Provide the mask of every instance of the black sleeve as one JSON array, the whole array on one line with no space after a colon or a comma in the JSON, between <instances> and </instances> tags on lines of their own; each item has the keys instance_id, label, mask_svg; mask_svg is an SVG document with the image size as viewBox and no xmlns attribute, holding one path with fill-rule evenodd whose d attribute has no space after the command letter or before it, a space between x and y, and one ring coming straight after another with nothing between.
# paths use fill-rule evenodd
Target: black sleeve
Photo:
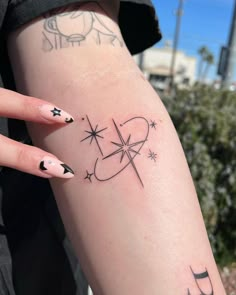
<instances>
[{"instance_id":1,"label":"black sleeve","mask_svg":"<svg viewBox=\"0 0 236 295\"><path fill-rule=\"evenodd\" d=\"M161 35L156 14L153 6L151 0L125 0L120 2L119 24L126 44L132 54L136 54L153 45L161 39ZM87 2L83 0L13 0L9 2L4 24L4 30L11 31L45 13L52 9L54 9L69 4L79 2Z\"/></svg>"}]
</instances>

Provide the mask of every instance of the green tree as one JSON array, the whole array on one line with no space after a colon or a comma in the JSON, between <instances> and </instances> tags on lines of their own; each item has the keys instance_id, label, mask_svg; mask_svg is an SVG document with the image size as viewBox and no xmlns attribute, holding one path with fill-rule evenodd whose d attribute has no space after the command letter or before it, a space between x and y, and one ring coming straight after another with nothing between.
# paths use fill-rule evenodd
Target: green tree
<instances>
[{"instance_id":1,"label":"green tree","mask_svg":"<svg viewBox=\"0 0 236 295\"><path fill-rule=\"evenodd\" d=\"M207 47L205 46L201 46L203 47L199 48L198 53L200 55L200 59L198 71L198 81L200 81L202 76L203 67L205 59L208 54L209 51Z\"/></svg>"},{"instance_id":2,"label":"green tree","mask_svg":"<svg viewBox=\"0 0 236 295\"><path fill-rule=\"evenodd\" d=\"M212 247L218 262L223 265L236 260L236 118L235 114L236 104L236 94L229 91L218 91L206 85L192 87L192 90L177 90L176 98L165 96L163 100L172 118L177 130L184 149L197 190Z\"/></svg>"},{"instance_id":3,"label":"green tree","mask_svg":"<svg viewBox=\"0 0 236 295\"><path fill-rule=\"evenodd\" d=\"M210 66L214 64L214 55L212 53L208 52L208 53L205 57L205 61L206 63L202 78L202 81L205 81L207 77Z\"/></svg>"}]
</instances>

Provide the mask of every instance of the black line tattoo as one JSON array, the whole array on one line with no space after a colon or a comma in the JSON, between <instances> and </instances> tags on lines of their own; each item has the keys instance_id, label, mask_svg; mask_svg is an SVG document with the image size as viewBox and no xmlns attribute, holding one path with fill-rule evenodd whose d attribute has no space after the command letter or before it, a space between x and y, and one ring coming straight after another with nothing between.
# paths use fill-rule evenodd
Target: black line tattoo
<instances>
[{"instance_id":1,"label":"black line tattoo","mask_svg":"<svg viewBox=\"0 0 236 295\"><path fill-rule=\"evenodd\" d=\"M91 178L94 174L93 173L89 173L87 169L86 171L87 175L86 176L84 179L88 179L90 182L91 183L92 182Z\"/></svg>"},{"instance_id":2,"label":"black line tattoo","mask_svg":"<svg viewBox=\"0 0 236 295\"><path fill-rule=\"evenodd\" d=\"M121 128L125 125L132 121L137 120L143 120L145 123L147 128L146 130L146 134L144 134L144 139L136 142L130 143L131 139L131 134L126 141L122 135L122 134L115 121L113 119L113 123L118 136L120 141L120 143L112 142L110 142L118 147L114 152L113 152L102 159L102 161L106 160L116 155L117 154L121 154L120 159L120 164L122 164L122 162L125 156L127 156L128 160L128 162L124 167L120 168L118 172L108 177L104 178L99 177L98 168L99 158L96 160L94 168L94 177L99 181L107 181L115 177L125 170L129 165L131 165L139 181L144 188L144 185L141 178L134 161L137 155L140 155L140 152L148 138L149 134L149 122L143 117L135 117L126 121L122 124L120 126Z\"/></svg>"},{"instance_id":3,"label":"black line tattoo","mask_svg":"<svg viewBox=\"0 0 236 295\"><path fill-rule=\"evenodd\" d=\"M149 158L155 162L156 162L157 154L153 152L149 149L149 153L148 158Z\"/></svg>"},{"instance_id":4,"label":"black line tattoo","mask_svg":"<svg viewBox=\"0 0 236 295\"><path fill-rule=\"evenodd\" d=\"M155 121L151 120L150 121L150 127L155 129L156 131L156 127L157 123Z\"/></svg>"},{"instance_id":5,"label":"black line tattoo","mask_svg":"<svg viewBox=\"0 0 236 295\"><path fill-rule=\"evenodd\" d=\"M106 44L110 44L114 46L118 45L122 47L123 43L117 35L111 30L107 26L102 20L102 16L93 11L79 10L85 5L89 3L95 5L97 10L102 10L107 17L107 14L103 8L100 4L94 1L90 1L85 4L74 4L73 11L68 11L66 7L56 11L58 13L45 18L44 24L43 39L43 44L42 49L47 52L50 51L68 47L80 46L82 42L86 41L89 36L93 38L93 39L97 45Z\"/></svg>"},{"instance_id":6,"label":"black line tattoo","mask_svg":"<svg viewBox=\"0 0 236 295\"><path fill-rule=\"evenodd\" d=\"M195 273L192 268L191 266L190 268L196 283L198 290L201 292L200 295L214 295L213 286L208 272L207 269L203 272L201 273ZM208 283L208 291L204 291L202 287L201 288L200 283L202 280L206 280ZM187 295L191 295L191 293L189 289ZM206 293L207 292L209 293Z\"/></svg>"},{"instance_id":7,"label":"black line tattoo","mask_svg":"<svg viewBox=\"0 0 236 295\"><path fill-rule=\"evenodd\" d=\"M87 115L86 116L87 120L89 124L91 130L89 131L85 130L86 133L91 134L89 135L80 141L82 142L88 139L90 139L90 145L94 139L96 143L102 156L103 156L103 153L100 145L98 139L98 137L103 139L104 137L98 134L105 130L108 128L102 128L104 129L96 130L98 129L98 125L96 125L95 130L93 127Z\"/></svg>"}]
</instances>

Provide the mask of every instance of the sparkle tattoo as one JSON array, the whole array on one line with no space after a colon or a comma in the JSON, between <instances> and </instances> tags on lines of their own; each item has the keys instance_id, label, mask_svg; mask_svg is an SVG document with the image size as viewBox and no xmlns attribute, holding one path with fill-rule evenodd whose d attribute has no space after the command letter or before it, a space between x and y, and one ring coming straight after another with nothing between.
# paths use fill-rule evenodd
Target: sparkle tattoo
<instances>
[{"instance_id":1,"label":"sparkle tattoo","mask_svg":"<svg viewBox=\"0 0 236 295\"><path fill-rule=\"evenodd\" d=\"M191 266L190 269L192 273L192 274L196 283L196 285L200 293L199 295L214 295L213 286L208 272L207 269L203 272L201 273L195 273L192 268ZM187 295L191 295L191 293L189 289L187 291Z\"/></svg>"},{"instance_id":2,"label":"sparkle tattoo","mask_svg":"<svg viewBox=\"0 0 236 295\"><path fill-rule=\"evenodd\" d=\"M96 143L102 156L103 156L103 153L101 147L99 143L98 138L102 138L103 140L103 136L99 135L101 134L98 134L105 130L108 128L105 128L98 130L98 125L96 125L95 130L93 127L87 115L86 117L90 127L90 131L85 130L86 133L91 134L89 135L80 141L82 142L86 140L90 139L90 145L94 139Z\"/></svg>"},{"instance_id":3,"label":"sparkle tattoo","mask_svg":"<svg viewBox=\"0 0 236 295\"><path fill-rule=\"evenodd\" d=\"M149 153L148 158L149 158L155 162L156 162L157 154L153 152L149 149Z\"/></svg>"},{"instance_id":4,"label":"sparkle tattoo","mask_svg":"<svg viewBox=\"0 0 236 295\"><path fill-rule=\"evenodd\" d=\"M142 186L144 185L139 172L136 166L135 161L136 156L140 155L142 149L148 138L149 134L149 124L147 120L143 117L135 117L125 121L122 125L121 123L119 129L114 119L113 120L114 127L118 137L120 141L119 143L115 142L110 142L118 147L115 151L111 153L106 156L101 160L98 158L95 163L94 174L95 178L99 181L107 181L112 179L117 176L125 170L130 166L131 166L137 178ZM129 135L127 139L125 140L120 129L126 126L130 123L134 123L138 121L142 123L147 127L142 140L131 142L132 136L133 135ZM100 176L100 170L99 166L105 161L118 154L120 154L120 164L122 164L125 155L128 161L124 164L117 168L118 171L115 172L110 175L104 176Z\"/></svg>"},{"instance_id":5,"label":"sparkle tattoo","mask_svg":"<svg viewBox=\"0 0 236 295\"><path fill-rule=\"evenodd\" d=\"M137 151L133 149L136 147L142 145L142 147L146 140L142 141L135 142L131 144L130 143L131 134L128 138L127 141L125 141L121 133L114 120L113 121L115 128L120 140L120 143L111 142L119 147L118 148L118 149L104 158L102 159L104 160L113 156L119 153L121 153L120 163L121 163L125 155L127 156L129 160L129 164L131 164L139 180L143 187L143 183L137 169L135 164L133 160L136 155L140 154L139 152L141 148ZM121 127L125 124L128 122L125 122L125 123L121 125Z\"/></svg>"},{"instance_id":6,"label":"sparkle tattoo","mask_svg":"<svg viewBox=\"0 0 236 295\"><path fill-rule=\"evenodd\" d=\"M45 18L44 24L43 39L43 44L42 49L47 52L64 48L69 47L79 47L89 38L98 45L105 44L110 44L114 46L123 46L123 43L117 35L111 30L108 27L103 20L104 16L94 11L102 11L103 14L108 15L104 10L100 4L94 1L90 1L85 4L79 4L77 3L72 6L72 11L68 11L67 8L62 8L57 10L55 14ZM84 6L92 3L93 7L91 11L91 6L88 10L84 9L83 11Z\"/></svg>"},{"instance_id":7,"label":"sparkle tattoo","mask_svg":"<svg viewBox=\"0 0 236 295\"><path fill-rule=\"evenodd\" d=\"M156 131L156 127L157 123L156 122L151 120L150 123L150 127L155 129Z\"/></svg>"},{"instance_id":8,"label":"sparkle tattoo","mask_svg":"<svg viewBox=\"0 0 236 295\"><path fill-rule=\"evenodd\" d=\"M86 171L87 175L86 176L84 179L88 179L91 183L92 182L91 177L92 179L93 173L89 173L87 169Z\"/></svg>"},{"instance_id":9,"label":"sparkle tattoo","mask_svg":"<svg viewBox=\"0 0 236 295\"><path fill-rule=\"evenodd\" d=\"M94 161L90 156L89 158L91 162L88 164L93 166L93 171L86 170L85 180L92 182L92 178L100 182L105 182L117 177L122 173L129 169L134 175L143 188L144 184L142 178L142 174L136 162L136 157L145 156L143 149L144 145L147 144L150 133L150 122L144 117L133 117L123 122L119 122L114 119L110 122L113 123L107 127L99 128L97 123L95 126L87 115L81 118L81 123L89 125L89 129L85 128L84 132L87 136L81 138L81 143L89 143L90 147L94 141L97 147L97 151L101 155L95 156ZM149 158L156 163L157 155L150 148L148 158ZM115 139L110 141L110 137L112 133ZM109 133L102 133L108 129Z\"/></svg>"}]
</instances>

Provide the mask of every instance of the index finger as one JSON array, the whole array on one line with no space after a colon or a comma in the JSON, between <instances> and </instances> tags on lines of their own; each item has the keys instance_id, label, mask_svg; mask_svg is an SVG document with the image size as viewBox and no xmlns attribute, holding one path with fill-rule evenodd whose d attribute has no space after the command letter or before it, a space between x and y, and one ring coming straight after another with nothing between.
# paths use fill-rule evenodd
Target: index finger
<instances>
[{"instance_id":1,"label":"index finger","mask_svg":"<svg viewBox=\"0 0 236 295\"><path fill-rule=\"evenodd\" d=\"M3 117L18 119L27 121L52 124L53 123L62 123L66 124L71 123L75 120L71 115L60 108L50 103L43 100L32 97L26 96L6 89L0 88L0 116Z\"/></svg>"}]
</instances>

